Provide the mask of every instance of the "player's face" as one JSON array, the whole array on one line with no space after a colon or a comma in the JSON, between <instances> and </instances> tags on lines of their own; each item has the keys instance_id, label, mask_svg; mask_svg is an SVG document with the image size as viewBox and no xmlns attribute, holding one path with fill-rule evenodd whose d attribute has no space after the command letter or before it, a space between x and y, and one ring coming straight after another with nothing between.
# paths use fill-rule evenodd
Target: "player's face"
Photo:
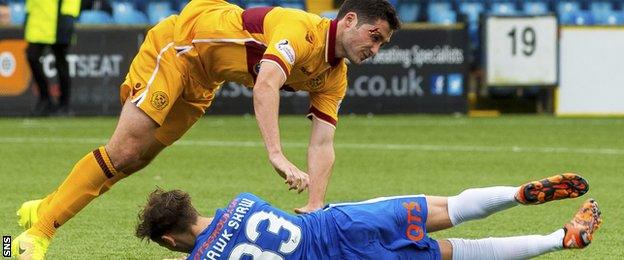
<instances>
[{"instance_id":1,"label":"player's face","mask_svg":"<svg viewBox=\"0 0 624 260\"><path fill-rule=\"evenodd\" d=\"M351 63L359 64L365 60L377 54L382 45L389 42L392 32L387 21L379 19L373 24L364 23L359 26L355 26L346 31L343 44L347 58Z\"/></svg>"}]
</instances>

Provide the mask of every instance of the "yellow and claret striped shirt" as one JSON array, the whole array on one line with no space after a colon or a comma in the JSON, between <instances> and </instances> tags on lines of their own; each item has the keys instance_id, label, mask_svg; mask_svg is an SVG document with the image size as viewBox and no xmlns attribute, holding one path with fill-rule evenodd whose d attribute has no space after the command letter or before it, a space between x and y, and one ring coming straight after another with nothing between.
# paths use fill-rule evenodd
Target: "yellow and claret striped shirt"
<instances>
[{"instance_id":1,"label":"yellow and claret striped shirt","mask_svg":"<svg viewBox=\"0 0 624 260\"><path fill-rule=\"evenodd\" d=\"M309 117L314 116L332 125L336 125L338 118L338 109L347 89L347 67L344 60L335 57L336 22L300 10L277 7L263 7L244 10L237 6L219 0L193 0L186 6L177 19L174 34L174 47L182 61L178 67L184 73L188 74L199 82L214 82L231 81L252 87L258 72L260 62L273 62L280 67L286 79L284 89L294 91L307 91L310 95Z\"/></svg>"}]
</instances>

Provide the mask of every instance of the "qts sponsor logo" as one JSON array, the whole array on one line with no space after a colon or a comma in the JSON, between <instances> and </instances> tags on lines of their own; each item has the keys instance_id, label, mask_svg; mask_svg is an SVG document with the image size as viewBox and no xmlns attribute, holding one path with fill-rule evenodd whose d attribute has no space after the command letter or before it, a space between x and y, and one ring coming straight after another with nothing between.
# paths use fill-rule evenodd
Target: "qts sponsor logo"
<instances>
[{"instance_id":1,"label":"qts sponsor logo","mask_svg":"<svg viewBox=\"0 0 624 260\"><path fill-rule=\"evenodd\" d=\"M9 40L0 40L0 96L18 96L24 93L30 85L31 79L31 71L25 53L28 44L23 40L11 39ZM66 57L68 64L69 73L71 78L99 78L122 77L122 63L124 60L124 56L120 54L68 54ZM52 78L56 77L58 73L55 65L56 61L52 54L43 55L39 60L46 78Z\"/></svg>"},{"instance_id":2,"label":"qts sponsor logo","mask_svg":"<svg viewBox=\"0 0 624 260\"><path fill-rule=\"evenodd\" d=\"M403 203L403 207L407 210L407 221L408 225L406 231L406 235L410 240L415 241L421 241L424 237L423 223L422 219L419 214L421 212L421 208L419 204L414 202Z\"/></svg>"},{"instance_id":3,"label":"qts sponsor logo","mask_svg":"<svg viewBox=\"0 0 624 260\"><path fill-rule=\"evenodd\" d=\"M0 96L18 96L25 92L29 85L31 74L25 54L25 50L27 46L26 42L22 40L0 40Z\"/></svg>"},{"instance_id":4,"label":"qts sponsor logo","mask_svg":"<svg viewBox=\"0 0 624 260\"><path fill-rule=\"evenodd\" d=\"M97 78L120 77L122 72L121 63L124 59L123 55L119 54L68 54L66 58L68 66L70 77L75 78ZM48 78L53 78L58 74L55 63L56 63L54 56L51 54L43 56L40 60L42 64L44 72Z\"/></svg>"}]
</instances>

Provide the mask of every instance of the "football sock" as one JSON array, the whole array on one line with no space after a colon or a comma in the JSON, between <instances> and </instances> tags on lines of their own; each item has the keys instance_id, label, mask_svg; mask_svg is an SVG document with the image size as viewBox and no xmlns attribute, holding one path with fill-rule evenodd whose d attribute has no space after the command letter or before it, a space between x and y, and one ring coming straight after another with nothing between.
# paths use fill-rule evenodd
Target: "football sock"
<instances>
[{"instance_id":1,"label":"football sock","mask_svg":"<svg viewBox=\"0 0 624 260\"><path fill-rule=\"evenodd\" d=\"M44 198L40 204L37 209L37 213L40 218L41 216L41 212L44 212L47 207L48 207L50 202L54 197L56 193L56 191L54 191L48 195Z\"/></svg>"},{"instance_id":2,"label":"football sock","mask_svg":"<svg viewBox=\"0 0 624 260\"><path fill-rule=\"evenodd\" d=\"M495 186L497 187L477 188L467 189L459 194L448 198L448 211L451 222L454 226L467 221L484 218L492 214L512 207L518 205L518 203L515 198L515 195L519 187Z\"/></svg>"},{"instance_id":3,"label":"football sock","mask_svg":"<svg viewBox=\"0 0 624 260\"><path fill-rule=\"evenodd\" d=\"M475 240L459 239L449 239L453 249L452 256L452 260L475 259L525 259L532 258L550 252L562 249L563 247L562 243L564 235L564 230L560 229L548 235L534 235L510 237L498 238L488 238Z\"/></svg>"},{"instance_id":4,"label":"football sock","mask_svg":"<svg viewBox=\"0 0 624 260\"><path fill-rule=\"evenodd\" d=\"M39 220L33 227L28 230L29 233L37 236L51 238L54 234L57 228L62 225L82 209L95 198L108 190L115 183L127 175L115 170L104 147L101 147L89 153L76 163L69 175L56 191L46 197L42 203L42 208L38 209Z\"/></svg>"}]
</instances>

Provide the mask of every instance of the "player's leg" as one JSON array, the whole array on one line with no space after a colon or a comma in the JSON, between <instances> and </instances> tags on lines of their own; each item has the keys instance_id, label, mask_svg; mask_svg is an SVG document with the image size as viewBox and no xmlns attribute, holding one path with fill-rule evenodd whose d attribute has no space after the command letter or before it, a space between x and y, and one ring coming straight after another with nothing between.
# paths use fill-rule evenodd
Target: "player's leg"
<instances>
[{"instance_id":1,"label":"player's leg","mask_svg":"<svg viewBox=\"0 0 624 260\"><path fill-rule=\"evenodd\" d=\"M138 164L143 167L157 155L165 146L156 140L155 135L157 124L141 110L128 101L123 107L118 124L109 142L104 146L100 147L85 155L81 160L77 162L68 176L51 197L46 197L38 210L39 220L35 225L36 230L30 230L34 234L49 237L53 236L56 228L63 224L72 217L93 199L106 191L116 182L139 169Z\"/></svg>"},{"instance_id":2,"label":"player's leg","mask_svg":"<svg viewBox=\"0 0 624 260\"><path fill-rule=\"evenodd\" d=\"M104 182L100 195L110 189L113 185L127 174L133 173L147 166L152 159L156 157L156 155L166 147L160 142L152 142L144 153L141 159L136 161L126 162L125 165L127 165L122 172L124 173L109 179ZM43 211L48 207L50 202L57 192L54 191L43 199L28 201L22 204L17 213L19 226L26 230L32 227L39 219L39 211Z\"/></svg>"},{"instance_id":3,"label":"player's leg","mask_svg":"<svg viewBox=\"0 0 624 260\"><path fill-rule=\"evenodd\" d=\"M26 208L30 209L28 216L35 215L37 218L36 223L32 220L28 221L32 226L15 240L15 244L19 244L25 250L24 254L17 254L23 257L30 255L34 260L43 258L49 244L57 229L90 203L94 199L105 192L115 183L128 175L116 169L125 169L136 161L146 161L143 157L149 147L158 146L154 134L157 127L156 123L138 108L131 103L126 103L122 111L118 125L109 143L104 147L100 147L89 153L76 163L67 177L57 190L48 196L38 205L25 205L17 212L24 214ZM119 147L121 143L116 140L124 140L123 148Z\"/></svg>"},{"instance_id":4,"label":"player's leg","mask_svg":"<svg viewBox=\"0 0 624 260\"><path fill-rule=\"evenodd\" d=\"M432 196L426 196L427 205L428 209L427 215L426 228L428 232L433 232L453 227L448 211L448 197Z\"/></svg>"},{"instance_id":5,"label":"player's leg","mask_svg":"<svg viewBox=\"0 0 624 260\"><path fill-rule=\"evenodd\" d=\"M461 260L466 259L526 259L550 252L556 251L562 249L562 241L564 233L562 228L550 234L544 235L532 235L508 237L492 237L481 239L459 239L455 238L441 241L440 244L442 255L447 259ZM447 248L443 250L443 246Z\"/></svg>"},{"instance_id":6,"label":"player's leg","mask_svg":"<svg viewBox=\"0 0 624 260\"><path fill-rule=\"evenodd\" d=\"M125 169L136 161L145 161L142 155L152 146L158 147L154 134L157 126L145 113L131 103L126 103L122 111L118 125L109 143L104 147L100 147L84 156L74 167L63 183L58 187L56 191L44 199L38 207L30 207L37 212L38 221L29 229L14 241L26 251L21 254L15 253L22 257L29 256L35 259L42 259L50 241L57 229L90 203L94 199L105 192L115 183L128 175L116 169ZM124 140L124 148L120 148L121 143L115 140ZM140 136L134 133L142 133Z\"/></svg>"},{"instance_id":7,"label":"player's leg","mask_svg":"<svg viewBox=\"0 0 624 260\"><path fill-rule=\"evenodd\" d=\"M467 221L484 218L499 211L521 204L529 205L542 203L554 200L577 197L586 193L589 187L587 183L581 176L569 173L554 176L537 181L530 182L519 187L507 186L500 186L481 188L474 188L468 189L455 196L449 197L445 197L427 196L429 210L427 224L427 228L429 232L433 232L455 226Z\"/></svg>"},{"instance_id":8,"label":"player's leg","mask_svg":"<svg viewBox=\"0 0 624 260\"><path fill-rule=\"evenodd\" d=\"M72 217L92 200L107 191L119 180L147 166L164 148L180 138L203 114L213 97L213 93L206 94L205 90L195 85L188 85L183 91L182 95L171 107L161 126L156 123L145 111L128 100L123 107L118 124L109 142L83 158L74 168L63 184L52 194L42 201L37 214L39 218L44 220L45 213L58 211L65 205L76 205L65 211L61 210L61 214L55 217L54 230ZM40 220L41 224L35 224L35 228L41 228L44 222ZM53 234L43 233L50 238ZM68 198L62 198L63 194L67 194ZM193 96L202 96L193 100ZM85 201L79 201L81 197ZM33 233L40 236L40 233Z\"/></svg>"},{"instance_id":9,"label":"player's leg","mask_svg":"<svg viewBox=\"0 0 624 260\"><path fill-rule=\"evenodd\" d=\"M150 30L139 52L132 62L128 75L120 90L121 98L124 102L117 126L112 136L107 144L87 154L76 164L63 184L50 196L41 203L38 215L40 221L28 232L37 235L47 237L53 237L56 228L64 223L93 199L101 194L117 181L126 176L144 167L166 146L156 138L157 129L163 124L173 104L169 100L177 100L181 93L186 82L181 81L181 77L174 63L175 51L171 48L174 20L165 20Z\"/></svg>"},{"instance_id":10,"label":"player's leg","mask_svg":"<svg viewBox=\"0 0 624 260\"><path fill-rule=\"evenodd\" d=\"M438 240L438 244L440 249L440 253L442 260L451 260L453 256L453 249L452 245L449 240Z\"/></svg>"},{"instance_id":11,"label":"player's leg","mask_svg":"<svg viewBox=\"0 0 624 260\"><path fill-rule=\"evenodd\" d=\"M468 189L455 196L449 197L427 196L427 204L429 209L426 226L429 232L433 232L453 227L466 221L484 218L494 213L514 206L518 204L514 196L518 191L518 187L496 186L497 187L477 188Z\"/></svg>"},{"instance_id":12,"label":"player's leg","mask_svg":"<svg viewBox=\"0 0 624 260\"><path fill-rule=\"evenodd\" d=\"M110 156L112 167L117 170L127 174L131 174L146 166L161 150L166 146L155 139L155 133L159 125L155 122L143 111L128 100L123 107L117 127L108 143L104 147Z\"/></svg>"},{"instance_id":13,"label":"player's leg","mask_svg":"<svg viewBox=\"0 0 624 260\"><path fill-rule=\"evenodd\" d=\"M477 239L478 240L464 239L454 239L442 240L438 242L443 259L453 259L457 260L468 259L526 259L535 257L550 252L567 249L583 248L590 244L594 233L600 226L602 222L601 213L596 202L591 198L582 204L579 210L570 222L565 224L563 228L557 230L551 234L543 235L533 235L509 237Z\"/></svg>"},{"instance_id":14,"label":"player's leg","mask_svg":"<svg viewBox=\"0 0 624 260\"><path fill-rule=\"evenodd\" d=\"M37 210L38 221L29 221L33 226L21 235L22 239L15 239L15 244L28 244L29 240L36 243L29 243L35 258L42 258L56 229L75 215L91 201L106 191L119 180L147 165L166 145L156 137L160 125L164 125L165 119L172 108L171 100L177 100L186 84L171 61L171 57L175 57L175 50L167 51L170 46L174 23L172 19L167 19L152 29L131 65L130 70L121 90L121 99L125 101L116 130L107 144L85 155L74 167L66 179L57 190L48 196L38 205L31 205L31 210ZM19 209L18 214L26 211Z\"/></svg>"}]
</instances>

